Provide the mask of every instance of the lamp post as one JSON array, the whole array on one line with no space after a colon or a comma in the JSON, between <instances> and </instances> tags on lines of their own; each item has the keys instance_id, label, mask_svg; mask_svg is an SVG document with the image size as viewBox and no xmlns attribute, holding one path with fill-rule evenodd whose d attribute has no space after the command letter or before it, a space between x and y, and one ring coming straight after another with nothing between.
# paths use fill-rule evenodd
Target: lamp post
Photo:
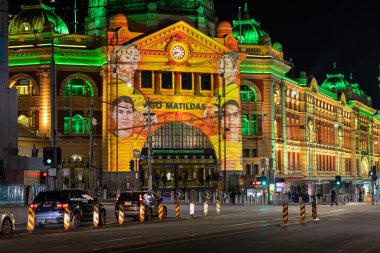
<instances>
[{"instance_id":1,"label":"lamp post","mask_svg":"<svg viewBox=\"0 0 380 253\"><path fill-rule=\"evenodd\" d=\"M148 98L146 106L148 107L148 112L143 114L145 116L147 116L147 120L148 136L148 190L151 191L153 190L152 179L152 168L151 157L152 141L151 136L151 116L153 116L156 114L152 113L151 112L151 102L149 98Z\"/></svg>"}]
</instances>

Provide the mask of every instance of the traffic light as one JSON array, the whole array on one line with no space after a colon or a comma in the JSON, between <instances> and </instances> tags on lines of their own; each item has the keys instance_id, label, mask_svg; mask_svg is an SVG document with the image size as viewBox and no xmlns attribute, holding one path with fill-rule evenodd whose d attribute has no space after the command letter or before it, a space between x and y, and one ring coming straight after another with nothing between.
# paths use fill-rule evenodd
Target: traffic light
<instances>
[{"instance_id":1,"label":"traffic light","mask_svg":"<svg viewBox=\"0 0 380 253\"><path fill-rule=\"evenodd\" d=\"M52 147L44 147L43 150L43 164L46 166L51 166L53 164L54 152L54 148Z\"/></svg>"},{"instance_id":2,"label":"traffic light","mask_svg":"<svg viewBox=\"0 0 380 253\"><path fill-rule=\"evenodd\" d=\"M47 179L47 172L41 172L40 175L40 183L41 185L45 185L47 182L46 177Z\"/></svg>"},{"instance_id":3,"label":"traffic light","mask_svg":"<svg viewBox=\"0 0 380 253\"><path fill-rule=\"evenodd\" d=\"M130 160L129 165L129 167L130 171L134 171L134 160Z\"/></svg>"},{"instance_id":4,"label":"traffic light","mask_svg":"<svg viewBox=\"0 0 380 253\"><path fill-rule=\"evenodd\" d=\"M342 185L341 176L335 176L335 185L340 187Z\"/></svg>"},{"instance_id":5,"label":"traffic light","mask_svg":"<svg viewBox=\"0 0 380 253\"><path fill-rule=\"evenodd\" d=\"M372 165L371 168L369 175L370 178L371 176L372 181L376 181L377 177L376 165L375 167L375 165Z\"/></svg>"},{"instance_id":6,"label":"traffic light","mask_svg":"<svg viewBox=\"0 0 380 253\"><path fill-rule=\"evenodd\" d=\"M267 184L267 177L266 176L262 176L260 177L261 185L262 186L266 186Z\"/></svg>"},{"instance_id":7,"label":"traffic light","mask_svg":"<svg viewBox=\"0 0 380 253\"><path fill-rule=\"evenodd\" d=\"M61 148L59 147L55 147L56 151L56 160L57 162L55 164L54 155L54 147L44 147L43 150L43 164L46 166L51 166L60 164L62 160L61 155Z\"/></svg>"},{"instance_id":8,"label":"traffic light","mask_svg":"<svg viewBox=\"0 0 380 253\"><path fill-rule=\"evenodd\" d=\"M139 164L139 170L140 172L143 168L144 163L142 159L140 159Z\"/></svg>"}]
</instances>

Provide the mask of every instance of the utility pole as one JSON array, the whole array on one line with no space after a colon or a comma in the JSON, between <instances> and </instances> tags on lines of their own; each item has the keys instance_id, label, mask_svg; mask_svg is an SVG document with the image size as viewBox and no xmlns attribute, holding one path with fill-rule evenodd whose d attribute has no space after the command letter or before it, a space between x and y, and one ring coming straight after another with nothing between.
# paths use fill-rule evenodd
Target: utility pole
<instances>
[{"instance_id":1,"label":"utility pole","mask_svg":"<svg viewBox=\"0 0 380 253\"><path fill-rule=\"evenodd\" d=\"M96 172L94 176L94 170L93 166L94 162L94 139L93 134L94 136L93 129L95 124L96 126L96 121L93 117L93 111L94 103L93 99L90 98L90 144L89 161L88 165L89 187L90 194L95 197L94 192L94 185L96 182Z\"/></svg>"},{"instance_id":2,"label":"utility pole","mask_svg":"<svg viewBox=\"0 0 380 253\"><path fill-rule=\"evenodd\" d=\"M151 191L153 190L152 183L152 173L151 154L151 149L152 145L151 136L151 110L149 97L147 102L148 108L148 114L145 113L143 114L148 116L147 120L148 136L148 190Z\"/></svg>"},{"instance_id":3,"label":"utility pole","mask_svg":"<svg viewBox=\"0 0 380 253\"><path fill-rule=\"evenodd\" d=\"M51 82L50 86L51 98L51 147L52 147L54 151L52 167L56 169L57 171L57 159L56 138L56 91L55 87L56 81L56 77L55 52L55 48L54 27L52 24L51 29L52 36L51 39L51 67ZM56 188L59 185L53 184ZM57 178L59 176L58 172L57 174Z\"/></svg>"},{"instance_id":4,"label":"utility pole","mask_svg":"<svg viewBox=\"0 0 380 253\"><path fill-rule=\"evenodd\" d=\"M218 175L222 174L221 173L221 116L222 118L221 111L221 97L222 96L218 95Z\"/></svg>"}]
</instances>

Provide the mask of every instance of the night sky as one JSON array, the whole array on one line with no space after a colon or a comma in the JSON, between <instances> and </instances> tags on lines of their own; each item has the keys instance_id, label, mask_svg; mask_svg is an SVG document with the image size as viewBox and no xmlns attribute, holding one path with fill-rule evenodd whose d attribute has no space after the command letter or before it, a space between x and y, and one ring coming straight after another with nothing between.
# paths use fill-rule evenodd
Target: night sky
<instances>
[{"instance_id":1,"label":"night sky","mask_svg":"<svg viewBox=\"0 0 380 253\"><path fill-rule=\"evenodd\" d=\"M349 73L353 73L353 78L367 94L371 96L375 108L380 109L380 102L377 79L379 74L380 54L380 0L312 0L302 1L296 0L273 1L233 0L229 1L215 0L216 14L220 20L237 20L239 5L244 9L244 3L248 2L251 17L260 23L262 29L271 36L272 42L280 42L283 46L284 55L286 60L292 59L295 66L296 76L304 69L308 75L316 77L318 84L322 84L327 74L332 71L333 62L337 63L337 72L344 74L348 81Z\"/></svg>"}]
</instances>

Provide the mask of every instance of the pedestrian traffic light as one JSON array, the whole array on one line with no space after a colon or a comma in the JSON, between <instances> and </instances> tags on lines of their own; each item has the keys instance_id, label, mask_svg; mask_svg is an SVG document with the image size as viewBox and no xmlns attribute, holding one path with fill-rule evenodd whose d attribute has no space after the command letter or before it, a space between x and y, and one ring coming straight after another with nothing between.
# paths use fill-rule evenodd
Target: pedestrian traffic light
<instances>
[{"instance_id":1,"label":"pedestrian traffic light","mask_svg":"<svg viewBox=\"0 0 380 253\"><path fill-rule=\"evenodd\" d=\"M134 171L134 160L130 160L129 165L129 167L130 171Z\"/></svg>"},{"instance_id":2,"label":"pedestrian traffic light","mask_svg":"<svg viewBox=\"0 0 380 253\"><path fill-rule=\"evenodd\" d=\"M142 159L140 159L139 164L139 170L140 172L143 168L144 163Z\"/></svg>"},{"instance_id":3,"label":"pedestrian traffic light","mask_svg":"<svg viewBox=\"0 0 380 253\"><path fill-rule=\"evenodd\" d=\"M335 176L335 185L340 186L342 185L341 176Z\"/></svg>"}]
</instances>

